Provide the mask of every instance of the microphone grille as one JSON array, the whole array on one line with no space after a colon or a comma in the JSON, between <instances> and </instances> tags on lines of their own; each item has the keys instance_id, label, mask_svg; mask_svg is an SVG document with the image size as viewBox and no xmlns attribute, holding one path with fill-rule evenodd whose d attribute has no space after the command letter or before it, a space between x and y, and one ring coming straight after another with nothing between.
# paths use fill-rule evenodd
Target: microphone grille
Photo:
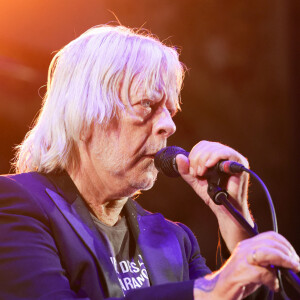
<instances>
[{"instance_id":1,"label":"microphone grille","mask_svg":"<svg viewBox=\"0 0 300 300\"><path fill-rule=\"evenodd\" d=\"M179 177L180 175L178 172L176 162L176 157L178 154L182 154L188 157L189 153L183 149L179 147L175 146L170 146L164 148L157 152L154 158L154 163L156 168L165 175L169 177Z\"/></svg>"}]
</instances>

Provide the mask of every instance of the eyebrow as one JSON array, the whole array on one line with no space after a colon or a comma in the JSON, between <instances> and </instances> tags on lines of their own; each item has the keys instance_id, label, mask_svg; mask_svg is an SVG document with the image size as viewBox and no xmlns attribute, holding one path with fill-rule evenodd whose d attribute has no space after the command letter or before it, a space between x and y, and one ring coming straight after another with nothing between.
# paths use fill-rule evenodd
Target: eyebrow
<instances>
[{"instance_id":1,"label":"eyebrow","mask_svg":"<svg viewBox=\"0 0 300 300\"><path fill-rule=\"evenodd\" d=\"M176 104L174 103L176 102L169 99L166 100L166 105L167 109L171 112L171 116L173 117L177 114L179 110ZM171 107L169 106L168 108L167 103L171 103ZM162 99L163 101L166 97L166 96L165 94Z\"/></svg>"},{"instance_id":2,"label":"eyebrow","mask_svg":"<svg viewBox=\"0 0 300 300\"><path fill-rule=\"evenodd\" d=\"M171 116L174 117L176 116L179 110L177 107L175 109L171 109Z\"/></svg>"}]
</instances>

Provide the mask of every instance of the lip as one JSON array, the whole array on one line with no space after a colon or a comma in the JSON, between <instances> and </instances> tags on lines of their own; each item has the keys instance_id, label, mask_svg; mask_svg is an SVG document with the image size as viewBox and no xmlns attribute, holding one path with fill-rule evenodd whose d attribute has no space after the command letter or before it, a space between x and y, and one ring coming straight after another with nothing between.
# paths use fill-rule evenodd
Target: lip
<instances>
[{"instance_id":1,"label":"lip","mask_svg":"<svg viewBox=\"0 0 300 300\"><path fill-rule=\"evenodd\" d=\"M152 159L154 159L155 155L156 154L147 154L144 156Z\"/></svg>"},{"instance_id":2,"label":"lip","mask_svg":"<svg viewBox=\"0 0 300 300\"><path fill-rule=\"evenodd\" d=\"M161 149L165 148L163 147L159 148L158 150L154 149L149 150L154 152L144 154L144 156L149 158L154 159L156 154L157 154L157 151L158 153Z\"/></svg>"}]
</instances>

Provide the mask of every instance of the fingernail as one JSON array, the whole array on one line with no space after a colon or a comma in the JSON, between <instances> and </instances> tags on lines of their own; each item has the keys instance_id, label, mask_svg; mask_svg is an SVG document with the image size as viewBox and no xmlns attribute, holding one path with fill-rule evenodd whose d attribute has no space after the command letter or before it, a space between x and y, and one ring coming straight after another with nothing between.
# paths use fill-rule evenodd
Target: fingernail
<instances>
[{"instance_id":1,"label":"fingernail","mask_svg":"<svg viewBox=\"0 0 300 300\"><path fill-rule=\"evenodd\" d=\"M209 167L211 160L212 159L208 159L205 164L206 167Z\"/></svg>"},{"instance_id":2,"label":"fingernail","mask_svg":"<svg viewBox=\"0 0 300 300\"><path fill-rule=\"evenodd\" d=\"M194 170L191 166L189 170L190 175L194 176Z\"/></svg>"},{"instance_id":3,"label":"fingernail","mask_svg":"<svg viewBox=\"0 0 300 300\"><path fill-rule=\"evenodd\" d=\"M201 166L198 166L197 171L197 173L200 177L202 174L202 170Z\"/></svg>"},{"instance_id":4,"label":"fingernail","mask_svg":"<svg viewBox=\"0 0 300 300\"><path fill-rule=\"evenodd\" d=\"M300 260L300 259L296 252L292 249L290 249L289 252L289 256L298 263Z\"/></svg>"},{"instance_id":5,"label":"fingernail","mask_svg":"<svg viewBox=\"0 0 300 300\"><path fill-rule=\"evenodd\" d=\"M299 256L295 253L293 253L292 257L298 264L299 262Z\"/></svg>"},{"instance_id":6,"label":"fingernail","mask_svg":"<svg viewBox=\"0 0 300 300\"><path fill-rule=\"evenodd\" d=\"M289 248L289 249L295 256L299 257L296 252L294 248L292 247Z\"/></svg>"},{"instance_id":7,"label":"fingernail","mask_svg":"<svg viewBox=\"0 0 300 300\"><path fill-rule=\"evenodd\" d=\"M275 284L275 291L278 292L279 290L279 281L276 277Z\"/></svg>"}]
</instances>

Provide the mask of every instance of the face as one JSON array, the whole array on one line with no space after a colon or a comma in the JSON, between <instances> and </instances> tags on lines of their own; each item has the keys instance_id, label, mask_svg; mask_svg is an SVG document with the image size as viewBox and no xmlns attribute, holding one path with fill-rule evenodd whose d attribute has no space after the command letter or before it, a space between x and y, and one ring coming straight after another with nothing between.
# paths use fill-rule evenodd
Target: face
<instances>
[{"instance_id":1,"label":"face","mask_svg":"<svg viewBox=\"0 0 300 300\"><path fill-rule=\"evenodd\" d=\"M88 143L88 151L90 159L96 175L102 184L107 187L115 189L114 193L121 193L117 196L129 196L140 190L146 190L152 187L156 179L158 172L154 165L154 155L162 148L166 146L167 138L175 132L176 128L172 118L176 112L176 107L173 100L154 96L145 98L143 90L139 90L135 95L130 95L131 106L122 111L119 118L111 121L107 127L103 129L103 125L95 125L90 141Z\"/></svg>"}]
</instances>

